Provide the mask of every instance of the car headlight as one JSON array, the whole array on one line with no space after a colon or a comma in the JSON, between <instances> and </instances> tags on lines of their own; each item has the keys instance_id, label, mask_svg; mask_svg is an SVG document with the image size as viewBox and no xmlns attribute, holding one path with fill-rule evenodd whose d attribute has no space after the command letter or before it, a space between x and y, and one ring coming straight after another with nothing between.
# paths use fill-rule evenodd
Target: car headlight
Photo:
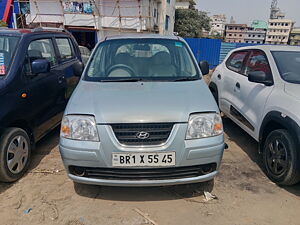
<instances>
[{"instance_id":1,"label":"car headlight","mask_svg":"<svg viewBox=\"0 0 300 225\"><path fill-rule=\"evenodd\" d=\"M63 119L61 125L61 129L60 136L66 138L75 140L90 141L99 141L99 138L96 126L95 118L93 116L83 115L65 115Z\"/></svg>"},{"instance_id":2,"label":"car headlight","mask_svg":"<svg viewBox=\"0 0 300 225\"><path fill-rule=\"evenodd\" d=\"M186 137L186 139L190 140L191 139L197 139L215 136L219 135L223 133L223 127L222 120L220 114L216 113L201 113L197 114L191 114L189 120L187 132Z\"/></svg>"}]
</instances>

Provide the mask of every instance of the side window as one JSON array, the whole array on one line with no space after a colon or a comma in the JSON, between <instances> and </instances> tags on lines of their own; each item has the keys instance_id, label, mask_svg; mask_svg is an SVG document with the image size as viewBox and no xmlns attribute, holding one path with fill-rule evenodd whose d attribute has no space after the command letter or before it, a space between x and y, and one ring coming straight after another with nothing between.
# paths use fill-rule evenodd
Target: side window
<instances>
[{"instance_id":1,"label":"side window","mask_svg":"<svg viewBox=\"0 0 300 225\"><path fill-rule=\"evenodd\" d=\"M267 76L271 76L271 70L266 56L263 51L257 50L253 50L251 53L251 55L247 61L244 73L247 77L249 73L255 71L260 71L264 72Z\"/></svg>"},{"instance_id":2,"label":"side window","mask_svg":"<svg viewBox=\"0 0 300 225\"><path fill-rule=\"evenodd\" d=\"M61 59L69 59L73 58L74 55L72 47L70 42L68 38L56 38L56 41L58 48Z\"/></svg>"},{"instance_id":3,"label":"side window","mask_svg":"<svg viewBox=\"0 0 300 225\"><path fill-rule=\"evenodd\" d=\"M28 73L32 72L31 71L31 64L34 60L41 59L45 59L49 61L51 66L55 65L57 64L57 60L54 49L53 44L51 39L38 39L40 40L35 40L30 43L28 48L25 63L25 71Z\"/></svg>"},{"instance_id":4,"label":"side window","mask_svg":"<svg viewBox=\"0 0 300 225\"><path fill-rule=\"evenodd\" d=\"M241 72L243 65L243 63L248 53L247 51L240 51L238 52L234 52L227 61L226 64L228 68L229 69L235 72Z\"/></svg>"}]
</instances>

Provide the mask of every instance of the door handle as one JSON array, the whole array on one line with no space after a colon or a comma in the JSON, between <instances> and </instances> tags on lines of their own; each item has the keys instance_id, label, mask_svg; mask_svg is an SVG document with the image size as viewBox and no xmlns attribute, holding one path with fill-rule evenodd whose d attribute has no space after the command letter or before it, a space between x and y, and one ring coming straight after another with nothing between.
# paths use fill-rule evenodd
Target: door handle
<instances>
[{"instance_id":1,"label":"door handle","mask_svg":"<svg viewBox=\"0 0 300 225\"><path fill-rule=\"evenodd\" d=\"M221 75L219 74L218 73L217 77L220 81L221 78Z\"/></svg>"},{"instance_id":2,"label":"door handle","mask_svg":"<svg viewBox=\"0 0 300 225\"><path fill-rule=\"evenodd\" d=\"M64 76L60 76L58 79L58 83L60 84L64 82L65 81L65 77Z\"/></svg>"},{"instance_id":3,"label":"door handle","mask_svg":"<svg viewBox=\"0 0 300 225\"><path fill-rule=\"evenodd\" d=\"M238 82L237 81L236 86L239 90L240 88L240 83Z\"/></svg>"}]
</instances>

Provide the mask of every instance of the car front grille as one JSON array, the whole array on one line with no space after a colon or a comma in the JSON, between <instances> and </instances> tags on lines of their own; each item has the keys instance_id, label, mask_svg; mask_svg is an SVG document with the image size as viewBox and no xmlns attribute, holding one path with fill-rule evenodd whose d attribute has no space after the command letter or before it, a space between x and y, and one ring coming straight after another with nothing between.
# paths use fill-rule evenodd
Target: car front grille
<instances>
[{"instance_id":1,"label":"car front grille","mask_svg":"<svg viewBox=\"0 0 300 225\"><path fill-rule=\"evenodd\" d=\"M173 127L174 123L137 123L135 124L112 124L111 126L118 141L122 144L130 146L139 146L156 145L160 145L166 142L168 139ZM138 137L140 133L146 134L147 138L142 139Z\"/></svg>"},{"instance_id":2,"label":"car front grille","mask_svg":"<svg viewBox=\"0 0 300 225\"><path fill-rule=\"evenodd\" d=\"M216 163L210 163L210 164L182 167L155 168L142 168L138 169L126 168L98 168L86 167L70 166L69 169L70 173L76 176L98 179L115 180L155 180L178 179L185 178L196 177L208 174L216 171L217 165Z\"/></svg>"}]
</instances>

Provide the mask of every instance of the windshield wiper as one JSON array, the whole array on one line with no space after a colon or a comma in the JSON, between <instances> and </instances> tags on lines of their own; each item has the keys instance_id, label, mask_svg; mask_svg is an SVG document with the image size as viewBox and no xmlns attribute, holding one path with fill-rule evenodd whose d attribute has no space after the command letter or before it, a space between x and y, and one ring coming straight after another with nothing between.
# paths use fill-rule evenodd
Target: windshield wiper
<instances>
[{"instance_id":1,"label":"windshield wiper","mask_svg":"<svg viewBox=\"0 0 300 225\"><path fill-rule=\"evenodd\" d=\"M196 77L186 77L182 78L179 78L172 81L176 82L185 81L189 81L200 80L200 77L194 78Z\"/></svg>"},{"instance_id":2,"label":"windshield wiper","mask_svg":"<svg viewBox=\"0 0 300 225\"><path fill-rule=\"evenodd\" d=\"M132 78L130 79L108 79L100 80L100 82L138 82L144 80L140 78Z\"/></svg>"}]
</instances>

